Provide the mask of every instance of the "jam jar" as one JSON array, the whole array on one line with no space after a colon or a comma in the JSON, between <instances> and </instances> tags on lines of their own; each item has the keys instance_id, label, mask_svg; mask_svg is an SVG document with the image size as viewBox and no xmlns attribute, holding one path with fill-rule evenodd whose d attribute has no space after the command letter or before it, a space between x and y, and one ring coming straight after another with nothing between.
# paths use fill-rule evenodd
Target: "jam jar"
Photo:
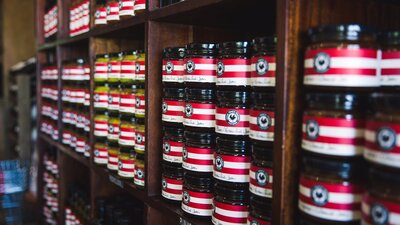
<instances>
[{"instance_id":1,"label":"jam jar","mask_svg":"<svg viewBox=\"0 0 400 225\"><path fill-rule=\"evenodd\" d=\"M113 53L108 56L110 56L108 64L108 78L107 80L109 84L114 84L119 82L121 73L121 62L123 58L123 53L121 52L117 52L119 53Z\"/></svg>"},{"instance_id":2,"label":"jam jar","mask_svg":"<svg viewBox=\"0 0 400 225\"><path fill-rule=\"evenodd\" d=\"M380 65L381 72L380 81L380 85L383 87L391 88L391 89L395 87L397 89L400 85L400 63L399 65L400 57L400 31L393 31L387 32L382 34L380 38L380 43L382 54Z\"/></svg>"},{"instance_id":3,"label":"jam jar","mask_svg":"<svg viewBox=\"0 0 400 225\"><path fill-rule=\"evenodd\" d=\"M96 142L94 146L94 163L101 165L106 165L108 162L108 150L106 142L96 141Z\"/></svg>"},{"instance_id":4,"label":"jam jar","mask_svg":"<svg viewBox=\"0 0 400 225\"><path fill-rule=\"evenodd\" d=\"M300 175L299 194L299 201L298 206L301 213L301 220L313 223L330 225L339 224L354 225L359 224L361 217L361 199L363 191L363 180L362 171L364 167L362 159L358 158L344 159L329 159L321 157L307 156L303 156L303 168Z\"/></svg>"},{"instance_id":5,"label":"jam jar","mask_svg":"<svg viewBox=\"0 0 400 225\"><path fill-rule=\"evenodd\" d=\"M137 188L142 189L145 187L145 161L144 157L145 157L143 153L136 153L135 164L135 170L134 183Z\"/></svg>"},{"instance_id":6,"label":"jam jar","mask_svg":"<svg viewBox=\"0 0 400 225\"><path fill-rule=\"evenodd\" d=\"M265 198L272 198L273 180L273 152L272 148L267 148L264 146L256 143L252 143L252 160L250 168L250 172L249 174L250 180L249 191L253 194Z\"/></svg>"},{"instance_id":7,"label":"jam jar","mask_svg":"<svg viewBox=\"0 0 400 225\"><path fill-rule=\"evenodd\" d=\"M378 168L372 167L369 172L369 181L368 190L364 194L362 201L362 225L377 225L400 224L400 175L398 172L384 169L382 168Z\"/></svg>"},{"instance_id":8,"label":"jam jar","mask_svg":"<svg viewBox=\"0 0 400 225\"><path fill-rule=\"evenodd\" d=\"M183 125L184 125L186 130L201 130L211 132L215 131L215 119L216 97L216 91L213 89L203 89L185 88L186 99L184 113Z\"/></svg>"},{"instance_id":9,"label":"jam jar","mask_svg":"<svg viewBox=\"0 0 400 225\"><path fill-rule=\"evenodd\" d=\"M94 90L93 103L94 108L96 112L109 110L108 109L108 95L109 89L108 85L104 85L106 86L96 86Z\"/></svg>"},{"instance_id":10,"label":"jam jar","mask_svg":"<svg viewBox=\"0 0 400 225\"><path fill-rule=\"evenodd\" d=\"M103 25L107 24L107 17L106 0L96 0L96 8L94 16L95 20L94 21L94 26Z\"/></svg>"},{"instance_id":11,"label":"jam jar","mask_svg":"<svg viewBox=\"0 0 400 225\"><path fill-rule=\"evenodd\" d=\"M252 95L253 103L250 112L249 136L252 140L264 142L270 142L274 141L275 117L275 93L257 92L253 92Z\"/></svg>"},{"instance_id":12,"label":"jam jar","mask_svg":"<svg viewBox=\"0 0 400 225\"><path fill-rule=\"evenodd\" d=\"M250 198L250 212L247 219L247 224L250 225L271 225L272 209L272 203L271 201L267 201L263 198L257 197L259 196L252 195Z\"/></svg>"},{"instance_id":13,"label":"jam jar","mask_svg":"<svg viewBox=\"0 0 400 225\"><path fill-rule=\"evenodd\" d=\"M170 127L164 126L163 129L164 134L163 139L163 147L162 145L163 153L163 159L164 161L180 165L182 162L182 158L184 143L184 130L183 128L175 127Z\"/></svg>"},{"instance_id":14,"label":"jam jar","mask_svg":"<svg viewBox=\"0 0 400 225\"><path fill-rule=\"evenodd\" d=\"M237 91L217 91L216 123L215 130L218 136L225 136L229 138L248 137L249 133L249 116L250 96L249 92Z\"/></svg>"},{"instance_id":15,"label":"jam jar","mask_svg":"<svg viewBox=\"0 0 400 225\"><path fill-rule=\"evenodd\" d=\"M352 157L362 155L363 151L365 120L364 110L367 96L361 94L347 93L340 93L335 94L331 93L311 93L306 95L306 109L303 114L302 145L302 149L315 154L336 157Z\"/></svg>"},{"instance_id":16,"label":"jam jar","mask_svg":"<svg viewBox=\"0 0 400 225\"><path fill-rule=\"evenodd\" d=\"M107 113L106 112L102 114L96 114L94 118L94 136L97 138L104 140L106 140L108 135L108 123L109 117Z\"/></svg>"},{"instance_id":17,"label":"jam jar","mask_svg":"<svg viewBox=\"0 0 400 225\"><path fill-rule=\"evenodd\" d=\"M168 126L177 126L181 127L183 122L184 114L185 100L184 102L185 93L185 89L181 88L165 88L163 89L164 95L162 105L162 117L163 125Z\"/></svg>"},{"instance_id":18,"label":"jam jar","mask_svg":"<svg viewBox=\"0 0 400 225\"><path fill-rule=\"evenodd\" d=\"M121 19L127 18L131 17L135 15L134 8L134 6L135 0L118 0L120 1L119 5L120 3L119 15Z\"/></svg>"},{"instance_id":19,"label":"jam jar","mask_svg":"<svg viewBox=\"0 0 400 225\"><path fill-rule=\"evenodd\" d=\"M245 42L225 42L218 45L218 49L219 57L216 70L217 72L217 79L216 83L218 90L245 90L250 87L251 73L251 60L250 51L251 51L249 42L243 41Z\"/></svg>"},{"instance_id":20,"label":"jam jar","mask_svg":"<svg viewBox=\"0 0 400 225\"><path fill-rule=\"evenodd\" d=\"M109 116L108 123L108 130L107 141L110 143L114 143L118 144L119 137L120 131L120 122L121 122L118 116Z\"/></svg>"},{"instance_id":21,"label":"jam jar","mask_svg":"<svg viewBox=\"0 0 400 225\"><path fill-rule=\"evenodd\" d=\"M107 168L110 170L114 171L118 171L118 162L119 148L117 143L109 142L108 143L108 157Z\"/></svg>"},{"instance_id":22,"label":"jam jar","mask_svg":"<svg viewBox=\"0 0 400 225\"><path fill-rule=\"evenodd\" d=\"M107 21L108 23L113 22L119 21L120 20L119 13L119 1L117 0L108 0L107 3Z\"/></svg>"},{"instance_id":23,"label":"jam jar","mask_svg":"<svg viewBox=\"0 0 400 225\"><path fill-rule=\"evenodd\" d=\"M136 61L138 57L137 55L137 51L132 50L130 51L124 51L123 53L123 57L121 63L121 67L120 82L123 84L132 84L135 82L136 78Z\"/></svg>"},{"instance_id":24,"label":"jam jar","mask_svg":"<svg viewBox=\"0 0 400 225\"><path fill-rule=\"evenodd\" d=\"M163 170L162 177L162 190L161 195L166 199L170 201L177 202L181 202L182 200L183 176L183 170L181 167L171 163L165 162L163 162L162 166Z\"/></svg>"},{"instance_id":25,"label":"jam jar","mask_svg":"<svg viewBox=\"0 0 400 225\"><path fill-rule=\"evenodd\" d=\"M141 118L139 118L137 119L136 120L135 130L136 134L135 147L135 151L138 153L144 153L145 151L145 120Z\"/></svg>"},{"instance_id":26,"label":"jam jar","mask_svg":"<svg viewBox=\"0 0 400 225\"><path fill-rule=\"evenodd\" d=\"M146 70L146 64L145 59L146 61L146 55L144 51L145 50L138 50L137 53L137 57L135 61L135 80L139 83L144 84L145 80Z\"/></svg>"},{"instance_id":27,"label":"jam jar","mask_svg":"<svg viewBox=\"0 0 400 225\"><path fill-rule=\"evenodd\" d=\"M145 98L145 84L139 84L137 85L136 94L135 117L140 118L145 118L146 101Z\"/></svg>"},{"instance_id":28,"label":"jam jar","mask_svg":"<svg viewBox=\"0 0 400 225\"><path fill-rule=\"evenodd\" d=\"M185 172L183 182L182 202L181 207L183 211L189 215L193 216L204 217L211 217L213 210L213 186L212 177L206 176L199 176L195 174Z\"/></svg>"},{"instance_id":29,"label":"jam jar","mask_svg":"<svg viewBox=\"0 0 400 225\"><path fill-rule=\"evenodd\" d=\"M259 91L268 90L268 88L275 87L276 81L276 47L277 39L275 35L270 37L264 37L256 38L252 40L252 49L253 51L251 59L251 78L250 82L253 90Z\"/></svg>"},{"instance_id":30,"label":"jam jar","mask_svg":"<svg viewBox=\"0 0 400 225\"><path fill-rule=\"evenodd\" d=\"M135 115L136 107L136 85L128 84L121 84L120 94L119 111L120 115L132 117Z\"/></svg>"},{"instance_id":31,"label":"jam jar","mask_svg":"<svg viewBox=\"0 0 400 225\"><path fill-rule=\"evenodd\" d=\"M135 158L136 156L134 151L132 150L134 149L124 148L120 148L120 152L118 156L118 174L120 177L129 179L133 180L135 175Z\"/></svg>"},{"instance_id":32,"label":"jam jar","mask_svg":"<svg viewBox=\"0 0 400 225\"><path fill-rule=\"evenodd\" d=\"M167 87L183 87L184 81L184 66L185 48L181 47L168 47L170 48L166 48L163 50L162 81L164 86Z\"/></svg>"},{"instance_id":33,"label":"jam jar","mask_svg":"<svg viewBox=\"0 0 400 225\"><path fill-rule=\"evenodd\" d=\"M212 223L215 225L221 225L225 224L236 225L246 225L249 212L249 204L248 200L249 196L248 189L244 188L232 188L231 186L227 186L217 181L214 187L214 198L213 202L214 208L212 215Z\"/></svg>"},{"instance_id":34,"label":"jam jar","mask_svg":"<svg viewBox=\"0 0 400 225\"><path fill-rule=\"evenodd\" d=\"M96 56L94 71L94 79L95 83L103 83L107 81L108 77L108 69L109 55L107 54L100 54Z\"/></svg>"},{"instance_id":35,"label":"jam jar","mask_svg":"<svg viewBox=\"0 0 400 225\"><path fill-rule=\"evenodd\" d=\"M119 132L120 130L118 141L118 143L122 149L122 147L126 148L130 148L134 149L135 145L136 134L135 131L135 126L136 118L134 117L121 117L120 127Z\"/></svg>"},{"instance_id":36,"label":"jam jar","mask_svg":"<svg viewBox=\"0 0 400 225\"><path fill-rule=\"evenodd\" d=\"M212 43L193 43L186 45L186 55L184 59L184 80L186 87L197 88L207 88L214 87L216 82L216 53L217 55L216 45Z\"/></svg>"},{"instance_id":37,"label":"jam jar","mask_svg":"<svg viewBox=\"0 0 400 225\"><path fill-rule=\"evenodd\" d=\"M120 89L118 84L109 84L108 99L108 112L110 116L118 115L119 113L120 95Z\"/></svg>"},{"instance_id":38,"label":"jam jar","mask_svg":"<svg viewBox=\"0 0 400 225\"><path fill-rule=\"evenodd\" d=\"M135 6L134 4L135 14L140 14L145 12L146 10L146 0L135 0Z\"/></svg>"},{"instance_id":39,"label":"jam jar","mask_svg":"<svg viewBox=\"0 0 400 225\"><path fill-rule=\"evenodd\" d=\"M365 141L364 156L367 160L373 163L395 168L400 168L400 115L400 96L397 94L374 94L371 99L372 105L374 109L372 115L369 116L366 124Z\"/></svg>"},{"instance_id":40,"label":"jam jar","mask_svg":"<svg viewBox=\"0 0 400 225\"><path fill-rule=\"evenodd\" d=\"M370 29L361 25L355 24L342 24L338 25L329 25L312 28L307 32L311 42L307 48L305 54L304 69L304 85L311 86L322 89L330 89L334 90L354 88L361 89L371 88L379 86L378 65L378 48L375 33Z\"/></svg>"},{"instance_id":41,"label":"jam jar","mask_svg":"<svg viewBox=\"0 0 400 225\"><path fill-rule=\"evenodd\" d=\"M185 130L184 134L185 138L185 143L182 154L182 166L185 170L198 173L198 175L206 173L210 174L212 177L213 167L213 163L215 144L215 133L212 132L208 133L192 131Z\"/></svg>"}]
</instances>

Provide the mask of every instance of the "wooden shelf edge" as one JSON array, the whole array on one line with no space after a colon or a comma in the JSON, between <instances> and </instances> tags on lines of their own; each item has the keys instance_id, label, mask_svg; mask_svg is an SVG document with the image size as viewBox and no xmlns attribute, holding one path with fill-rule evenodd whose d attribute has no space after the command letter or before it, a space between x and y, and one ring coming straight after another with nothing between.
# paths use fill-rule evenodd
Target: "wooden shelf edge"
<instances>
[{"instance_id":1,"label":"wooden shelf edge","mask_svg":"<svg viewBox=\"0 0 400 225\"><path fill-rule=\"evenodd\" d=\"M37 50L38 52L43 51L49 50L55 48L57 48L55 47L59 44L58 43L57 41L54 41L52 42L40 44L37 46Z\"/></svg>"}]
</instances>

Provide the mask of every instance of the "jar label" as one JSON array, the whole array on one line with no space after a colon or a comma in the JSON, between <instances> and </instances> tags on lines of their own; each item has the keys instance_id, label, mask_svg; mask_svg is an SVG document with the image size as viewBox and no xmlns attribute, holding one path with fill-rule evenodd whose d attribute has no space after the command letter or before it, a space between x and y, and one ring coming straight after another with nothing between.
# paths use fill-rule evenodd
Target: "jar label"
<instances>
[{"instance_id":1,"label":"jar label","mask_svg":"<svg viewBox=\"0 0 400 225\"><path fill-rule=\"evenodd\" d=\"M75 151L79 153L83 153L85 150L85 139L83 138L77 138L76 143Z\"/></svg>"},{"instance_id":2,"label":"jar label","mask_svg":"<svg viewBox=\"0 0 400 225\"><path fill-rule=\"evenodd\" d=\"M400 124L395 124L386 122L372 121L367 121L365 136L365 140L364 157L369 160L376 163L392 167L400 168Z\"/></svg>"},{"instance_id":3,"label":"jar label","mask_svg":"<svg viewBox=\"0 0 400 225\"><path fill-rule=\"evenodd\" d=\"M107 7L107 21L112 21L119 20L119 3L117 2L108 2Z\"/></svg>"},{"instance_id":4,"label":"jar label","mask_svg":"<svg viewBox=\"0 0 400 225\"><path fill-rule=\"evenodd\" d=\"M104 62L96 62L95 64L95 68L94 79L107 79L108 75L108 64Z\"/></svg>"},{"instance_id":5,"label":"jar label","mask_svg":"<svg viewBox=\"0 0 400 225\"><path fill-rule=\"evenodd\" d=\"M218 108L217 106L216 111L216 130L215 128L216 133L231 135L249 135L249 110L247 109L224 108Z\"/></svg>"},{"instance_id":6,"label":"jar label","mask_svg":"<svg viewBox=\"0 0 400 225\"><path fill-rule=\"evenodd\" d=\"M212 216L213 208L213 194L211 193L206 193L191 191L185 188L184 187L182 194L182 204L181 206L182 210L190 214L200 216Z\"/></svg>"},{"instance_id":7,"label":"jar label","mask_svg":"<svg viewBox=\"0 0 400 225\"><path fill-rule=\"evenodd\" d=\"M241 183L245 183L249 182L249 177L251 157L249 156L231 156L214 153L214 169L213 174L214 178L224 181Z\"/></svg>"},{"instance_id":8,"label":"jar label","mask_svg":"<svg viewBox=\"0 0 400 225\"><path fill-rule=\"evenodd\" d=\"M73 149L76 147L76 143L77 139L74 133L71 133L71 137L70 141L71 139L69 146Z\"/></svg>"},{"instance_id":9,"label":"jar label","mask_svg":"<svg viewBox=\"0 0 400 225\"><path fill-rule=\"evenodd\" d=\"M98 137L107 137L108 133L108 121L98 120L95 119L94 124L94 135Z\"/></svg>"},{"instance_id":10,"label":"jar label","mask_svg":"<svg viewBox=\"0 0 400 225\"><path fill-rule=\"evenodd\" d=\"M163 60L163 64L162 69L163 70L162 77L162 81L164 82L168 82L183 83L184 81L184 61L182 60Z\"/></svg>"},{"instance_id":11,"label":"jar label","mask_svg":"<svg viewBox=\"0 0 400 225\"><path fill-rule=\"evenodd\" d=\"M90 76L91 70L90 65L87 64L83 66L84 68L84 73L83 80L89 81L90 80Z\"/></svg>"},{"instance_id":12,"label":"jar label","mask_svg":"<svg viewBox=\"0 0 400 225\"><path fill-rule=\"evenodd\" d=\"M138 59L135 63L136 68L135 69L135 79L139 81L144 81L145 79L145 72L146 70L145 65L145 61L142 59Z\"/></svg>"},{"instance_id":13,"label":"jar label","mask_svg":"<svg viewBox=\"0 0 400 225\"><path fill-rule=\"evenodd\" d=\"M185 146L182 151L182 160L183 158L182 166L184 169L197 172L213 172L213 166L214 150L210 148L198 148L187 146Z\"/></svg>"},{"instance_id":14,"label":"jar label","mask_svg":"<svg viewBox=\"0 0 400 225\"><path fill-rule=\"evenodd\" d=\"M144 95L140 95L138 96L137 94L136 99L136 109L135 114L138 115L145 115L145 97Z\"/></svg>"},{"instance_id":15,"label":"jar label","mask_svg":"<svg viewBox=\"0 0 400 225\"><path fill-rule=\"evenodd\" d=\"M249 134L250 138L257 140L264 141L272 141L274 140L275 118L275 113L270 111L256 110L252 109L254 110L250 110L250 127L249 125L250 130Z\"/></svg>"},{"instance_id":16,"label":"jar label","mask_svg":"<svg viewBox=\"0 0 400 225\"><path fill-rule=\"evenodd\" d=\"M94 162L98 164L107 164L108 160L108 152L107 147L95 147L94 154Z\"/></svg>"},{"instance_id":17,"label":"jar label","mask_svg":"<svg viewBox=\"0 0 400 225\"><path fill-rule=\"evenodd\" d=\"M308 50L306 53L304 65L305 69L304 76L304 84L307 85L329 86L354 87L375 87L379 86L378 65L378 51L373 49L362 49L340 48L324 48L326 49Z\"/></svg>"},{"instance_id":18,"label":"jar label","mask_svg":"<svg viewBox=\"0 0 400 225\"><path fill-rule=\"evenodd\" d=\"M109 62L108 67L108 79L118 79L120 78L121 68L121 62L117 61L111 61L113 62Z\"/></svg>"},{"instance_id":19,"label":"jar label","mask_svg":"<svg viewBox=\"0 0 400 225\"><path fill-rule=\"evenodd\" d=\"M383 199L377 198L372 196L367 193L365 193L363 197L362 204L362 225L400 225L400 204L396 204L395 202L387 201Z\"/></svg>"},{"instance_id":20,"label":"jar label","mask_svg":"<svg viewBox=\"0 0 400 225\"><path fill-rule=\"evenodd\" d=\"M120 130L119 141L118 141L120 145L129 146L134 146L135 144L135 138L136 140L135 132L135 128L133 127L126 127L120 126ZM129 126L133 126L133 123L132 125Z\"/></svg>"},{"instance_id":21,"label":"jar label","mask_svg":"<svg viewBox=\"0 0 400 225\"><path fill-rule=\"evenodd\" d=\"M299 209L305 213L317 218L334 221L348 222L362 219L361 218L361 200L363 191L362 188L356 185L343 183L344 184L336 184L319 182L302 177L300 178L299 195Z\"/></svg>"},{"instance_id":22,"label":"jar label","mask_svg":"<svg viewBox=\"0 0 400 225\"><path fill-rule=\"evenodd\" d=\"M108 108L108 92L106 91L95 91L94 96L94 108Z\"/></svg>"},{"instance_id":23,"label":"jar label","mask_svg":"<svg viewBox=\"0 0 400 225\"><path fill-rule=\"evenodd\" d=\"M134 114L136 109L136 101L135 94L133 93L131 94L121 94L120 97L119 110L120 112Z\"/></svg>"},{"instance_id":24,"label":"jar label","mask_svg":"<svg viewBox=\"0 0 400 225\"><path fill-rule=\"evenodd\" d=\"M217 66L217 83L216 81L217 86L246 86L250 85L251 77L251 60L247 59L223 59L218 61Z\"/></svg>"},{"instance_id":25,"label":"jar label","mask_svg":"<svg viewBox=\"0 0 400 225\"><path fill-rule=\"evenodd\" d=\"M144 152L145 150L145 132L142 132L136 131L136 135L135 148L136 151Z\"/></svg>"},{"instance_id":26,"label":"jar label","mask_svg":"<svg viewBox=\"0 0 400 225\"><path fill-rule=\"evenodd\" d=\"M108 110L114 111L113 110L117 111L119 110L120 98L120 93L110 92L108 96Z\"/></svg>"},{"instance_id":27,"label":"jar label","mask_svg":"<svg viewBox=\"0 0 400 225\"><path fill-rule=\"evenodd\" d=\"M144 166L141 166L135 165L135 169L134 184L140 186L145 186L145 170Z\"/></svg>"},{"instance_id":28,"label":"jar label","mask_svg":"<svg viewBox=\"0 0 400 225\"><path fill-rule=\"evenodd\" d=\"M183 118L184 112L183 114L184 108L184 104L186 104L182 101L176 101L165 100L162 104L162 121L169 122L177 123L181 123L183 122Z\"/></svg>"},{"instance_id":29,"label":"jar label","mask_svg":"<svg viewBox=\"0 0 400 225\"><path fill-rule=\"evenodd\" d=\"M382 58L380 66L381 66L381 71L380 84L383 86L399 86L400 84L400 51L390 51L386 52L382 52Z\"/></svg>"},{"instance_id":30,"label":"jar label","mask_svg":"<svg viewBox=\"0 0 400 225\"><path fill-rule=\"evenodd\" d=\"M363 150L364 137L363 139L365 123L363 120L338 118L332 118L312 116L305 116L303 118L303 127L302 148L309 151L325 155L346 156L351 156L362 155Z\"/></svg>"},{"instance_id":31,"label":"jar label","mask_svg":"<svg viewBox=\"0 0 400 225\"><path fill-rule=\"evenodd\" d=\"M89 115L85 115L84 119L85 127L84 126L84 131L89 132L90 132L90 120Z\"/></svg>"},{"instance_id":32,"label":"jar label","mask_svg":"<svg viewBox=\"0 0 400 225\"><path fill-rule=\"evenodd\" d=\"M146 9L146 0L136 0L135 3L135 7L134 5L135 11L139 10L143 10Z\"/></svg>"},{"instance_id":33,"label":"jar label","mask_svg":"<svg viewBox=\"0 0 400 225\"><path fill-rule=\"evenodd\" d=\"M108 125L108 132L107 139L112 140L118 140L119 138L120 130L119 125L120 127L120 122L121 121L117 120L113 122L109 122Z\"/></svg>"},{"instance_id":34,"label":"jar label","mask_svg":"<svg viewBox=\"0 0 400 225\"><path fill-rule=\"evenodd\" d=\"M215 83L216 81L216 59L202 58L186 58L184 61L184 82L203 83Z\"/></svg>"},{"instance_id":35,"label":"jar label","mask_svg":"<svg viewBox=\"0 0 400 225\"><path fill-rule=\"evenodd\" d=\"M214 128L215 126L215 109L216 105L215 104L199 103L188 102L185 104L184 111L184 117L183 124L186 126L197 127L210 128Z\"/></svg>"},{"instance_id":36,"label":"jar label","mask_svg":"<svg viewBox=\"0 0 400 225\"><path fill-rule=\"evenodd\" d=\"M92 155L91 154L90 150L91 150L90 144L87 140L85 143L85 149L84 156L88 158Z\"/></svg>"},{"instance_id":37,"label":"jar label","mask_svg":"<svg viewBox=\"0 0 400 225\"><path fill-rule=\"evenodd\" d=\"M274 56L255 56L257 57L252 57L251 62L251 86L256 87L274 87L276 82L276 57Z\"/></svg>"},{"instance_id":38,"label":"jar label","mask_svg":"<svg viewBox=\"0 0 400 225\"><path fill-rule=\"evenodd\" d=\"M130 16L134 16L135 15L134 10L134 0L120 0L120 8L119 15L122 16L126 16L126 15Z\"/></svg>"},{"instance_id":39,"label":"jar label","mask_svg":"<svg viewBox=\"0 0 400 225\"><path fill-rule=\"evenodd\" d=\"M77 116L77 120L76 127L82 129L84 129L85 125L85 115L83 114L78 114Z\"/></svg>"},{"instance_id":40,"label":"jar label","mask_svg":"<svg viewBox=\"0 0 400 225\"><path fill-rule=\"evenodd\" d=\"M184 146L183 142L178 142L166 140L164 140L163 145L163 160L174 163L182 163L182 158L183 146Z\"/></svg>"},{"instance_id":41,"label":"jar label","mask_svg":"<svg viewBox=\"0 0 400 225\"><path fill-rule=\"evenodd\" d=\"M85 92L84 101L84 105L86 106L90 106L90 93L87 89Z\"/></svg>"},{"instance_id":42,"label":"jar label","mask_svg":"<svg viewBox=\"0 0 400 225\"><path fill-rule=\"evenodd\" d=\"M82 105L85 101L85 89L75 89L75 102L77 103L81 103Z\"/></svg>"},{"instance_id":43,"label":"jar label","mask_svg":"<svg viewBox=\"0 0 400 225\"><path fill-rule=\"evenodd\" d=\"M122 177L130 178L134 178L135 174L135 160L133 159L123 159L119 158L118 165L118 175Z\"/></svg>"},{"instance_id":44,"label":"jar label","mask_svg":"<svg viewBox=\"0 0 400 225\"><path fill-rule=\"evenodd\" d=\"M182 199L182 193L183 179L173 179L163 176L162 179L162 195L164 198L176 201L181 201Z\"/></svg>"},{"instance_id":45,"label":"jar label","mask_svg":"<svg viewBox=\"0 0 400 225\"><path fill-rule=\"evenodd\" d=\"M272 169L263 167L259 167L253 164L252 164L250 168L250 174L249 172L250 179L250 183L249 190L254 194L259 196L268 198L272 198L273 178L273 173Z\"/></svg>"},{"instance_id":46,"label":"jar label","mask_svg":"<svg viewBox=\"0 0 400 225\"><path fill-rule=\"evenodd\" d=\"M218 225L224 225L228 224L231 225L247 225L248 209L249 211L248 206L233 205L227 204L217 201L214 198L214 210L212 216L212 220L213 224Z\"/></svg>"},{"instance_id":47,"label":"jar label","mask_svg":"<svg viewBox=\"0 0 400 225\"><path fill-rule=\"evenodd\" d=\"M64 131L62 135L62 143L66 145L70 145L72 136L70 132L66 131Z\"/></svg>"},{"instance_id":48,"label":"jar label","mask_svg":"<svg viewBox=\"0 0 400 225\"><path fill-rule=\"evenodd\" d=\"M121 64L121 79L126 79L135 80L136 74L136 62L134 61L122 61Z\"/></svg>"},{"instance_id":49,"label":"jar label","mask_svg":"<svg viewBox=\"0 0 400 225\"><path fill-rule=\"evenodd\" d=\"M111 170L118 170L118 153L114 153L108 152L108 159L107 168Z\"/></svg>"}]
</instances>

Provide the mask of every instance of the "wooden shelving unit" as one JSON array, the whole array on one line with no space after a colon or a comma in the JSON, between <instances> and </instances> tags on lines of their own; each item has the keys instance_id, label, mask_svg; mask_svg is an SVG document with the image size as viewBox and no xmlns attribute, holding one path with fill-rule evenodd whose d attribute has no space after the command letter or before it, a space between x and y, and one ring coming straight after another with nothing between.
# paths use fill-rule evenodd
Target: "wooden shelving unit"
<instances>
[{"instance_id":1,"label":"wooden shelving unit","mask_svg":"<svg viewBox=\"0 0 400 225\"><path fill-rule=\"evenodd\" d=\"M185 216L178 205L173 205L165 202L160 198L161 165L161 98L162 94L161 71L162 50L166 47L184 45L191 42L214 42L250 39L254 37L276 34L278 38L276 100L276 115L274 151L273 216L272 220L274 225L291 225L297 223L297 195L298 183L302 100L303 88L302 84L303 54L306 43L305 31L310 27L324 24L347 23L359 23L385 29L400 29L400 5L399 1L383 0L254 0L188 0L162 8L158 7L158 0L147 0L148 11L126 20L100 27L92 27L89 32L75 37L68 37L68 6L71 0L58 0L59 14L59 31L54 42L44 43L42 28L45 0L36 0L37 44L38 72L46 61L46 53L55 52L57 65L61 75L61 61L78 57L85 57L89 59L93 72L93 60L96 54L135 48L144 48L146 52L146 152L145 156L146 168L146 190L138 190L131 183L121 179L115 174L93 163L93 158L88 160L44 135L39 135L38 148L40 152L44 145L56 146L59 154L58 160L60 168L60 206L59 221L62 225L65 200L66 179L71 180L78 172L73 169L69 170L71 161L81 164L90 175L89 184L91 192L92 218L95 212L95 198L109 196L121 189L146 204L145 219L147 225L165 225L178 224L183 219L193 225L211 225L211 220L202 221ZM91 0L91 17L96 1ZM38 92L41 86L40 78L38 73ZM93 106L90 111L92 119L94 114ZM62 124L59 119L58 126L62 130ZM59 77L58 89L62 84ZM93 94L94 82L90 87ZM60 110L62 105L60 100L58 103ZM41 102L38 98L39 109ZM95 138L91 137L91 144Z\"/></svg>"}]
</instances>

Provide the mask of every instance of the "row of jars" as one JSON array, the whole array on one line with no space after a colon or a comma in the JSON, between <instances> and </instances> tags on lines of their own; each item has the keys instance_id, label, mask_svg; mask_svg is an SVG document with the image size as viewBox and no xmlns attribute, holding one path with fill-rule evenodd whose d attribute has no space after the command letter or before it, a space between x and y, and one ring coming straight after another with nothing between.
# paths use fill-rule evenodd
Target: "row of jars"
<instances>
[{"instance_id":1,"label":"row of jars","mask_svg":"<svg viewBox=\"0 0 400 225\"><path fill-rule=\"evenodd\" d=\"M94 16L95 19L94 22L95 25L104 25L109 23L113 23L122 19L128 18L144 12L146 9L146 0L96 0L96 10Z\"/></svg>"},{"instance_id":2,"label":"row of jars","mask_svg":"<svg viewBox=\"0 0 400 225\"><path fill-rule=\"evenodd\" d=\"M90 218L91 206L89 194L85 189L83 189L81 185L75 184L69 184L68 189L68 194L66 195L65 220L65 225L82 225L90 223Z\"/></svg>"},{"instance_id":3,"label":"row of jars","mask_svg":"<svg viewBox=\"0 0 400 225\"><path fill-rule=\"evenodd\" d=\"M41 71L41 79L42 81L47 80L51 80L55 81L58 80L58 70L56 65L48 65L43 67Z\"/></svg>"},{"instance_id":4,"label":"row of jars","mask_svg":"<svg viewBox=\"0 0 400 225\"><path fill-rule=\"evenodd\" d=\"M55 121L59 120L58 119L58 113L59 111L57 105L54 103L49 103L43 102L41 106L41 115L44 116L45 116Z\"/></svg>"},{"instance_id":5,"label":"row of jars","mask_svg":"<svg viewBox=\"0 0 400 225\"><path fill-rule=\"evenodd\" d=\"M40 127L40 131L45 134L46 134L55 141L58 141L59 139L59 132L57 124L57 121L55 121L51 119L46 118L42 118L41 121Z\"/></svg>"},{"instance_id":6,"label":"row of jars","mask_svg":"<svg viewBox=\"0 0 400 225\"><path fill-rule=\"evenodd\" d=\"M59 100L58 99L58 93L57 85L42 85L41 90L41 97L44 98L55 101Z\"/></svg>"},{"instance_id":7,"label":"row of jars","mask_svg":"<svg viewBox=\"0 0 400 225\"><path fill-rule=\"evenodd\" d=\"M43 206L43 214L45 217L45 222L48 224L57 224L57 215L59 208L58 204L59 182L59 172L58 165L54 156L49 154L45 154L43 160L43 168L44 166L43 179L44 184L43 186L44 190L43 191L43 198L45 202Z\"/></svg>"},{"instance_id":8,"label":"row of jars","mask_svg":"<svg viewBox=\"0 0 400 225\"><path fill-rule=\"evenodd\" d=\"M78 216L69 208L66 208L65 211L65 225L83 225L83 224L80 220Z\"/></svg>"},{"instance_id":9,"label":"row of jars","mask_svg":"<svg viewBox=\"0 0 400 225\"><path fill-rule=\"evenodd\" d=\"M88 0L72 0L71 3L69 10L69 35L71 36L75 36L89 31L90 27L90 1Z\"/></svg>"},{"instance_id":10,"label":"row of jars","mask_svg":"<svg viewBox=\"0 0 400 225\"><path fill-rule=\"evenodd\" d=\"M58 30L58 11L57 0L47 0L45 4L44 15L43 27L44 37L46 39L53 38L57 32Z\"/></svg>"}]
</instances>

